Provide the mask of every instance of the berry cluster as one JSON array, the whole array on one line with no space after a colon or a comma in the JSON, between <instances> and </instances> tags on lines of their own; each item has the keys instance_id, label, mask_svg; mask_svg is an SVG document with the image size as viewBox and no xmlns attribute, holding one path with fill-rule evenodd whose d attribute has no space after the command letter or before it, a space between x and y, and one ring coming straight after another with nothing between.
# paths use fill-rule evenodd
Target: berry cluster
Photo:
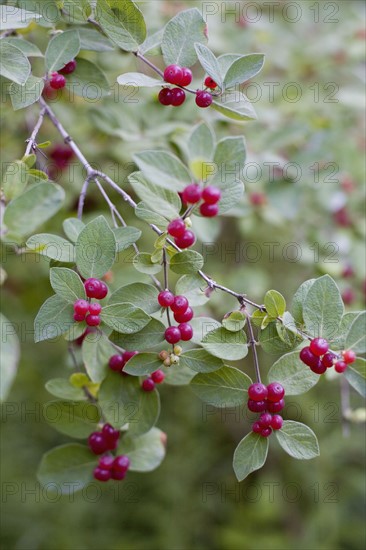
<instances>
[{"instance_id":1,"label":"berry cluster","mask_svg":"<svg viewBox=\"0 0 366 550\"><path fill-rule=\"evenodd\" d=\"M137 351L125 351L121 354L116 354L110 357L109 362L108 364L110 369L116 372L120 372L121 375L127 376L127 373L124 373L123 370L124 367L129 360L139 352Z\"/></svg>"},{"instance_id":2,"label":"berry cluster","mask_svg":"<svg viewBox=\"0 0 366 550\"><path fill-rule=\"evenodd\" d=\"M193 309L189 307L189 303L186 297L181 295L176 296L168 290L164 290L158 294L158 301L160 305L165 308L170 308L173 312L175 321L180 324L177 326L169 326L165 332L165 340L170 344L177 344L180 340L189 341L193 336L193 329L189 322L194 316Z\"/></svg>"},{"instance_id":3,"label":"berry cluster","mask_svg":"<svg viewBox=\"0 0 366 550\"><path fill-rule=\"evenodd\" d=\"M99 462L93 473L95 479L100 481L105 482L111 479L116 480L121 480L125 478L128 469L130 465L130 459L125 455L120 455L116 457L110 455L106 455L99 458Z\"/></svg>"},{"instance_id":4,"label":"berry cluster","mask_svg":"<svg viewBox=\"0 0 366 550\"><path fill-rule=\"evenodd\" d=\"M154 390L155 386L155 384L159 384L163 382L165 378L165 375L163 371L159 369L159 370L153 372L148 378L144 379L141 386L144 391L146 392L150 392Z\"/></svg>"},{"instance_id":5,"label":"berry cluster","mask_svg":"<svg viewBox=\"0 0 366 550\"><path fill-rule=\"evenodd\" d=\"M316 338L310 341L310 345L303 348L300 352L300 358L303 363L310 367L313 372L320 375L325 373L327 369L333 367L337 373L342 373L346 370L348 365L354 362L356 358L356 354L351 350L342 351L341 358L335 354L329 351L329 345L326 339L322 338Z\"/></svg>"},{"instance_id":6,"label":"berry cluster","mask_svg":"<svg viewBox=\"0 0 366 550\"><path fill-rule=\"evenodd\" d=\"M169 224L167 228L168 234L174 237L174 243L182 249L188 248L194 244L196 239L194 234L191 230L187 229L187 226L182 218L173 219Z\"/></svg>"},{"instance_id":7,"label":"berry cluster","mask_svg":"<svg viewBox=\"0 0 366 550\"><path fill-rule=\"evenodd\" d=\"M196 204L203 201L198 209L203 217L215 217L219 212L219 208L218 204L221 198L221 192L219 188L209 185L202 189L199 185L194 183L185 187L185 188L181 194L182 201L186 204Z\"/></svg>"},{"instance_id":8,"label":"berry cluster","mask_svg":"<svg viewBox=\"0 0 366 550\"><path fill-rule=\"evenodd\" d=\"M167 106L179 106L183 104L186 98L186 92L181 88L191 84L192 80L192 73L190 69L185 67L181 67L175 64L172 64L165 68L164 73L164 78L165 82L181 87L177 88L171 88L165 87L159 92L158 99L161 104ZM197 90L195 100L197 106L204 108L209 107L212 102L212 95L208 92L204 90ZM218 85L210 78L210 86L206 85L207 87L214 88Z\"/></svg>"},{"instance_id":9,"label":"berry cluster","mask_svg":"<svg viewBox=\"0 0 366 550\"><path fill-rule=\"evenodd\" d=\"M272 430L277 430L281 429L283 422L282 415L270 413L278 413L284 408L285 404L284 397L285 391L282 385L277 382L273 382L266 386L263 384L258 382L251 385L248 389L248 401L247 405L249 410L253 412L258 412L262 413L257 421L252 426L252 431L259 434L264 437L268 437L272 432Z\"/></svg>"},{"instance_id":10,"label":"berry cluster","mask_svg":"<svg viewBox=\"0 0 366 550\"><path fill-rule=\"evenodd\" d=\"M66 79L64 75L67 75L73 73L76 67L76 60L71 60L63 67L57 72L52 72L49 82L50 87L55 90L64 88L66 84Z\"/></svg>"},{"instance_id":11,"label":"berry cluster","mask_svg":"<svg viewBox=\"0 0 366 550\"><path fill-rule=\"evenodd\" d=\"M78 299L74 304L74 315L73 317L76 322L81 322L85 321L88 326L97 326L101 323L100 315L102 308L100 304L96 303L91 303L88 301L82 299ZM88 298L95 298L100 300L106 297L108 293L108 287L104 282L94 278L89 278L84 283L84 287Z\"/></svg>"},{"instance_id":12,"label":"berry cluster","mask_svg":"<svg viewBox=\"0 0 366 550\"><path fill-rule=\"evenodd\" d=\"M92 432L88 439L88 444L91 450L94 454L98 455L102 454L106 452L115 450L117 446L120 433L119 430L114 429L110 424L104 424L104 425L101 431Z\"/></svg>"}]
</instances>

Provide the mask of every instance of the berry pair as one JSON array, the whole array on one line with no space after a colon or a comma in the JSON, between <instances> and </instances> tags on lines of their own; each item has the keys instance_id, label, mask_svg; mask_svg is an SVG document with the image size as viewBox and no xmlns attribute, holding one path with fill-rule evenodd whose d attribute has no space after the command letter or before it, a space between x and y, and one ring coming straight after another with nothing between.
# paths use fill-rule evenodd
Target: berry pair
<instances>
[{"instance_id":1,"label":"berry pair","mask_svg":"<svg viewBox=\"0 0 366 550\"><path fill-rule=\"evenodd\" d=\"M261 383L253 383L248 389L248 401L247 405L249 410L253 412L263 412L278 413L284 408L285 404L284 397L285 391L282 385L277 382L273 382L266 386Z\"/></svg>"},{"instance_id":2,"label":"berry pair","mask_svg":"<svg viewBox=\"0 0 366 550\"><path fill-rule=\"evenodd\" d=\"M130 465L130 459L125 455L120 455L116 457L110 455L106 455L99 458L99 462L93 473L94 478L100 481L105 482L111 479L116 480L121 480L125 477L127 472Z\"/></svg>"},{"instance_id":3,"label":"berry pair","mask_svg":"<svg viewBox=\"0 0 366 550\"><path fill-rule=\"evenodd\" d=\"M97 455L102 454L108 451L114 450L117 446L120 432L112 427L110 424L105 424L101 431L91 433L88 439L88 444L92 452Z\"/></svg>"},{"instance_id":4,"label":"berry pair","mask_svg":"<svg viewBox=\"0 0 366 550\"><path fill-rule=\"evenodd\" d=\"M174 243L182 249L188 248L194 244L196 239L194 233L190 230L188 230L182 218L173 219L169 224L167 228L168 234L174 237Z\"/></svg>"},{"instance_id":5,"label":"berry pair","mask_svg":"<svg viewBox=\"0 0 366 550\"><path fill-rule=\"evenodd\" d=\"M186 297L181 295L176 296L168 290L164 290L158 294L158 301L161 306L166 308L169 307L173 312L175 321L180 324L177 326L169 326L165 332L165 338L168 343L175 344L181 340L188 341L193 337L193 329L189 322L194 316L193 310L189 307L189 303Z\"/></svg>"},{"instance_id":6,"label":"berry pair","mask_svg":"<svg viewBox=\"0 0 366 550\"><path fill-rule=\"evenodd\" d=\"M120 372L121 375L126 375L128 374L123 372L123 369L126 363L134 356L139 353L136 351L125 351L121 354L117 354L110 357L109 362L108 364L110 369L116 372Z\"/></svg>"},{"instance_id":7,"label":"berry pair","mask_svg":"<svg viewBox=\"0 0 366 550\"><path fill-rule=\"evenodd\" d=\"M84 286L87 297L91 298L95 298L100 300L105 298L108 293L108 288L106 284L102 281L98 279L94 278L90 278L84 281Z\"/></svg>"},{"instance_id":8,"label":"berry pair","mask_svg":"<svg viewBox=\"0 0 366 550\"><path fill-rule=\"evenodd\" d=\"M159 384L163 382L165 377L165 375L163 371L159 369L159 370L153 372L148 378L144 379L141 385L142 389L146 392L150 392L154 390L155 386L155 384Z\"/></svg>"},{"instance_id":9,"label":"berry pair","mask_svg":"<svg viewBox=\"0 0 366 550\"><path fill-rule=\"evenodd\" d=\"M313 372L320 375L325 373L328 368L334 367L337 373L342 373L347 369L347 365L354 362L356 358L356 354L351 350L343 351L341 360L336 354L329 352L329 345L326 339L322 338L316 338L311 341L309 346L304 347L300 352L300 358L303 363L310 367Z\"/></svg>"},{"instance_id":10,"label":"berry pair","mask_svg":"<svg viewBox=\"0 0 366 550\"><path fill-rule=\"evenodd\" d=\"M265 412L267 413L262 413L257 421L253 423L252 428L253 433L259 433L263 437L267 437L271 434L273 430L278 430L282 428L283 423L283 419L281 415L276 414L272 415L271 413Z\"/></svg>"},{"instance_id":11,"label":"berry pair","mask_svg":"<svg viewBox=\"0 0 366 550\"><path fill-rule=\"evenodd\" d=\"M81 322L85 320L88 326L98 326L101 321L99 315L102 309L101 305L97 303L89 303L87 300L79 299L73 304L74 310L73 320L77 322Z\"/></svg>"},{"instance_id":12,"label":"berry pair","mask_svg":"<svg viewBox=\"0 0 366 550\"><path fill-rule=\"evenodd\" d=\"M194 183L185 187L181 195L184 203L189 204L196 204L202 200L203 201L199 209L202 216L207 217L213 217L219 214L219 208L218 203L221 198L221 191L217 187L210 185L202 189L199 185Z\"/></svg>"},{"instance_id":13,"label":"berry pair","mask_svg":"<svg viewBox=\"0 0 366 550\"><path fill-rule=\"evenodd\" d=\"M76 66L76 60L71 60L62 68L57 72L52 72L49 83L50 87L55 90L64 88L66 84L66 80L63 75L71 74L75 70Z\"/></svg>"}]
</instances>

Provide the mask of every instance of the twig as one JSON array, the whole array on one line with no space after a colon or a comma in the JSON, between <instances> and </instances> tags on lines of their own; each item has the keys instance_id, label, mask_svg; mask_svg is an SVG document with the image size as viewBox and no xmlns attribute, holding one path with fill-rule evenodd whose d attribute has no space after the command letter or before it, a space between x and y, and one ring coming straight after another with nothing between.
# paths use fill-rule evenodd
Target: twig
<instances>
[{"instance_id":1,"label":"twig","mask_svg":"<svg viewBox=\"0 0 366 550\"><path fill-rule=\"evenodd\" d=\"M40 112L39 117L35 126L30 136L26 141L27 145L24 155L25 156L29 155L31 152L37 149L36 138L39 131L43 123L44 117L46 112L45 108L42 108Z\"/></svg>"},{"instance_id":2,"label":"twig","mask_svg":"<svg viewBox=\"0 0 366 550\"><path fill-rule=\"evenodd\" d=\"M246 312L247 323L249 336L249 344L251 347L253 355L253 359L256 375L257 382L261 383L261 380L259 364L256 346L257 344L254 335L252 324L250 319L250 315Z\"/></svg>"}]
</instances>

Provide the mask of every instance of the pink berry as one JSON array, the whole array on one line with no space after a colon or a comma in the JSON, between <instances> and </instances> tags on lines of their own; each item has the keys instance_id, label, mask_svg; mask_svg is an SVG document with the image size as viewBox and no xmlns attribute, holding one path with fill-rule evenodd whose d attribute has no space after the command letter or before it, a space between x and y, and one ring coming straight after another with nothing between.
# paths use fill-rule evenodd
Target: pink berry
<instances>
[{"instance_id":1,"label":"pink berry","mask_svg":"<svg viewBox=\"0 0 366 550\"><path fill-rule=\"evenodd\" d=\"M314 338L310 343L310 350L315 356L320 357L326 353L328 351L329 347L327 340L323 338Z\"/></svg>"},{"instance_id":2,"label":"pink berry","mask_svg":"<svg viewBox=\"0 0 366 550\"><path fill-rule=\"evenodd\" d=\"M175 243L179 248L184 249L188 248L194 244L196 239L194 233L187 229L181 237L176 237L174 240Z\"/></svg>"},{"instance_id":3,"label":"pink berry","mask_svg":"<svg viewBox=\"0 0 366 550\"><path fill-rule=\"evenodd\" d=\"M130 466L130 462L129 458L125 455L120 455L115 458L113 464L113 470L118 471L126 472Z\"/></svg>"},{"instance_id":4,"label":"pink berry","mask_svg":"<svg viewBox=\"0 0 366 550\"><path fill-rule=\"evenodd\" d=\"M101 454L108 450L108 446L104 436L99 432L94 432L89 436L88 440L88 443L91 450L94 454Z\"/></svg>"},{"instance_id":5,"label":"pink berry","mask_svg":"<svg viewBox=\"0 0 366 550\"><path fill-rule=\"evenodd\" d=\"M165 377L165 375L163 371L159 369L160 370L154 371L151 375L151 379L157 384L158 384L162 383Z\"/></svg>"},{"instance_id":6,"label":"pink berry","mask_svg":"<svg viewBox=\"0 0 366 550\"><path fill-rule=\"evenodd\" d=\"M253 423L252 427L252 431L255 433L261 433L262 429L261 424L260 426L259 422L254 422L256 423Z\"/></svg>"},{"instance_id":7,"label":"pink berry","mask_svg":"<svg viewBox=\"0 0 366 550\"><path fill-rule=\"evenodd\" d=\"M277 402L273 402L269 401L266 403L266 407L268 411L269 412L273 413L277 413L281 411L284 407L285 406L285 402L284 399L281 399L281 400Z\"/></svg>"},{"instance_id":8,"label":"pink berry","mask_svg":"<svg viewBox=\"0 0 366 550\"><path fill-rule=\"evenodd\" d=\"M310 369L316 374L320 375L325 373L327 369L327 368L324 364L321 359L318 358L318 359L317 363L310 366Z\"/></svg>"},{"instance_id":9,"label":"pink berry","mask_svg":"<svg viewBox=\"0 0 366 550\"><path fill-rule=\"evenodd\" d=\"M90 314L86 316L85 320L88 326L97 326L100 324L101 320L99 316L100 315L94 315Z\"/></svg>"},{"instance_id":10,"label":"pink berry","mask_svg":"<svg viewBox=\"0 0 366 550\"><path fill-rule=\"evenodd\" d=\"M87 300L80 299L76 301L73 306L74 308L74 312L77 314L82 315L85 317L86 314L89 310L89 302L85 301Z\"/></svg>"},{"instance_id":11,"label":"pink berry","mask_svg":"<svg viewBox=\"0 0 366 550\"><path fill-rule=\"evenodd\" d=\"M277 382L271 382L267 387L268 393L267 400L273 402L278 402L284 397L285 393L285 391L282 385Z\"/></svg>"},{"instance_id":12,"label":"pink berry","mask_svg":"<svg viewBox=\"0 0 366 550\"><path fill-rule=\"evenodd\" d=\"M248 391L248 398L254 401L262 401L266 399L268 394L268 392L267 388L264 384L260 383L254 383L249 386Z\"/></svg>"},{"instance_id":13,"label":"pink berry","mask_svg":"<svg viewBox=\"0 0 366 550\"><path fill-rule=\"evenodd\" d=\"M133 357L138 354L138 351L125 351L122 356L125 363L126 363Z\"/></svg>"},{"instance_id":14,"label":"pink berry","mask_svg":"<svg viewBox=\"0 0 366 550\"><path fill-rule=\"evenodd\" d=\"M51 78L49 83L51 88L56 89L60 89L65 87L66 83L66 81L65 77L57 72L54 72L51 74Z\"/></svg>"},{"instance_id":15,"label":"pink berry","mask_svg":"<svg viewBox=\"0 0 366 550\"><path fill-rule=\"evenodd\" d=\"M276 414L272 416L272 418L270 426L273 430L278 430L282 428L283 424L283 418L279 415Z\"/></svg>"},{"instance_id":16,"label":"pink berry","mask_svg":"<svg viewBox=\"0 0 366 550\"><path fill-rule=\"evenodd\" d=\"M119 438L120 432L112 426L110 424L106 423L103 427L101 433L104 438L109 449L109 450L113 450Z\"/></svg>"},{"instance_id":17,"label":"pink berry","mask_svg":"<svg viewBox=\"0 0 366 550\"><path fill-rule=\"evenodd\" d=\"M189 303L186 297L182 295L178 295L174 297L174 299L173 304L170 306L172 311L175 313L184 313L187 309L189 307Z\"/></svg>"},{"instance_id":18,"label":"pink berry","mask_svg":"<svg viewBox=\"0 0 366 550\"><path fill-rule=\"evenodd\" d=\"M192 72L189 68L183 67L182 70L183 75L182 76L181 81L178 83L182 86L187 86L191 84L192 80Z\"/></svg>"},{"instance_id":19,"label":"pink berry","mask_svg":"<svg viewBox=\"0 0 366 550\"><path fill-rule=\"evenodd\" d=\"M148 392L149 392L153 391L155 387L155 383L153 379L152 378L148 378L144 380L143 379L142 386L143 391Z\"/></svg>"},{"instance_id":20,"label":"pink berry","mask_svg":"<svg viewBox=\"0 0 366 550\"><path fill-rule=\"evenodd\" d=\"M94 479L104 482L108 481L111 477L111 473L109 470L100 468L101 467L96 467L93 472Z\"/></svg>"},{"instance_id":21,"label":"pink berry","mask_svg":"<svg viewBox=\"0 0 366 550\"><path fill-rule=\"evenodd\" d=\"M342 373L346 370L348 366L346 362L342 361L337 361L334 366L335 371L338 373Z\"/></svg>"},{"instance_id":22,"label":"pink berry","mask_svg":"<svg viewBox=\"0 0 366 550\"><path fill-rule=\"evenodd\" d=\"M164 290L158 294L158 302L160 306L164 307L168 307L172 305L174 301L174 294L167 290Z\"/></svg>"},{"instance_id":23,"label":"pink berry","mask_svg":"<svg viewBox=\"0 0 366 550\"><path fill-rule=\"evenodd\" d=\"M204 85L209 88L213 89L217 87L217 84L211 77L207 76L204 81Z\"/></svg>"},{"instance_id":24,"label":"pink berry","mask_svg":"<svg viewBox=\"0 0 366 550\"><path fill-rule=\"evenodd\" d=\"M202 216L207 217L213 217L217 216L219 212L219 208L217 204L211 204L204 202L200 205L199 209Z\"/></svg>"},{"instance_id":25,"label":"pink berry","mask_svg":"<svg viewBox=\"0 0 366 550\"><path fill-rule=\"evenodd\" d=\"M91 303L89 306L89 313L92 315L99 315L99 314L102 310L102 308L100 304L98 303Z\"/></svg>"},{"instance_id":26,"label":"pink berry","mask_svg":"<svg viewBox=\"0 0 366 550\"><path fill-rule=\"evenodd\" d=\"M249 399L247 403L248 409L252 412L264 412L266 409L266 401L256 401Z\"/></svg>"},{"instance_id":27,"label":"pink berry","mask_svg":"<svg viewBox=\"0 0 366 550\"><path fill-rule=\"evenodd\" d=\"M333 365L336 358L336 355L330 352L329 352L325 354L324 355L321 360L322 364L327 368L331 368Z\"/></svg>"},{"instance_id":28,"label":"pink berry","mask_svg":"<svg viewBox=\"0 0 366 550\"><path fill-rule=\"evenodd\" d=\"M343 360L346 364L352 364L356 359L356 353L352 350L346 350L342 352Z\"/></svg>"},{"instance_id":29,"label":"pink berry","mask_svg":"<svg viewBox=\"0 0 366 550\"><path fill-rule=\"evenodd\" d=\"M186 323L190 321L193 318L194 314L192 308L188 307L185 312L181 313L174 313L174 318L176 322L181 323Z\"/></svg>"},{"instance_id":30,"label":"pink berry","mask_svg":"<svg viewBox=\"0 0 366 550\"><path fill-rule=\"evenodd\" d=\"M186 231L186 227L184 221L180 218L173 220L168 224L167 230L169 234L170 235L174 237L181 237L184 233Z\"/></svg>"},{"instance_id":31,"label":"pink berry","mask_svg":"<svg viewBox=\"0 0 366 550\"><path fill-rule=\"evenodd\" d=\"M211 204L216 204L221 198L221 192L219 188L210 185L206 187L205 187L202 192L202 198L206 203Z\"/></svg>"},{"instance_id":32,"label":"pink berry","mask_svg":"<svg viewBox=\"0 0 366 550\"><path fill-rule=\"evenodd\" d=\"M125 362L122 356L122 355L117 354L110 357L108 364L111 369L112 370L117 372L122 370L125 364Z\"/></svg>"},{"instance_id":33,"label":"pink berry","mask_svg":"<svg viewBox=\"0 0 366 550\"><path fill-rule=\"evenodd\" d=\"M261 432L261 436L264 437L269 437L271 435L272 431L273 430L269 427L265 428L263 428Z\"/></svg>"},{"instance_id":34,"label":"pink berry","mask_svg":"<svg viewBox=\"0 0 366 550\"><path fill-rule=\"evenodd\" d=\"M100 284L99 289L97 292L96 296L93 296L97 299L101 300L105 298L107 296L108 292L108 287L103 281L99 281Z\"/></svg>"},{"instance_id":35,"label":"pink berry","mask_svg":"<svg viewBox=\"0 0 366 550\"><path fill-rule=\"evenodd\" d=\"M355 294L352 288L346 288L342 293L342 298L345 305L350 305L354 302L355 298Z\"/></svg>"},{"instance_id":36,"label":"pink berry","mask_svg":"<svg viewBox=\"0 0 366 550\"><path fill-rule=\"evenodd\" d=\"M81 322L85 320L85 314L82 314L74 313L73 317L74 321L79 322Z\"/></svg>"},{"instance_id":37,"label":"pink berry","mask_svg":"<svg viewBox=\"0 0 366 550\"><path fill-rule=\"evenodd\" d=\"M181 340L186 341L188 341L192 339L193 335L193 330L192 326L188 323L183 323L179 325L178 328L180 330L181 336Z\"/></svg>"},{"instance_id":38,"label":"pink berry","mask_svg":"<svg viewBox=\"0 0 366 550\"><path fill-rule=\"evenodd\" d=\"M186 98L186 96L185 91L179 88L173 88L171 91L171 105L175 107L179 106L183 104Z\"/></svg>"},{"instance_id":39,"label":"pink berry","mask_svg":"<svg viewBox=\"0 0 366 550\"><path fill-rule=\"evenodd\" d=\"M73 73L75 69L77 64L75 60L73 59L64 65L64 67L58 71L61 74L69 74Z\"/></svg>"},{"instance_id":40,"label":"pink berry","mask_svg":"<svg viewBox=\"0 0 366 550\"><path fill-rule=\"evenodd\" d=\"M172 92L170 88L165 88L161 89L158 95L158 100L162 105L167 106L171 105L172 103Z\"/></svg>"},{"instance_id":41,"label":"pink berry","mask_svg":"<svg viewBox=\"0 0 366 550\"><path fill-rule=\"evenodd\" d=\"M267 201L266 195L264 193L254 192L249 195L249 199L250 203L254 206L263 206Z\"/></svg>"},{"instance_id":42,"label":"pink berry","mask_svg":"<svg viewBox=\"0 0 366 550\"><path fill-rule=\"evenodd\" d=\"M99 458L98 465L101 469L106 470L111 470L115 459L114 458L114 457L110 455L106 455Z\"/></svg>"},{"instance_id":43,"label":"pink berry","mask_svg":"<svg viewBox=\"0 0 366 550\"><path fill-rule=\"evenodd\" d=\"M87 296L91 298L97 298L97 294L99 293L101 285L101 281L95 278L89 278L84 282L84 286Z\"/></svg>"},{"instance_id":44,"label":"pink berry","mask_svg":"<svg viewBox=\"0 0 366 550\"><path fill-rule=\"evenodd\" d=\"M119 471L112 469L111 474L112 479L115 480L123 480L126 476L127 472L125 471Z\"/></svg>"},{"instance_id":45,"label":"pink berry","mask_svg":"<svg viewBox=\"0 0 366 550\"><path fill-rule=\"evenodd\" d=\"M312 353L309 346L305 346L300 352L300 360L305 364L310 367L313 366L317 366L319 361L319 358Z\"/></svg>"},{"instance_id":46,"label":"pink berry","mask_svg":"<svg viewBox=\"0 0 366 550\"><path fill-rule=\"evenodd\" d=\"M270 427L272 419L272 415L269 413L264 413L262 414L261 414L259 419L258 421L260 425L262 428L266 428Z\"/></svg>"},{"instance_id":47,"label":"pink berry","mask_svg":"<svg viewBox=\"0 0 366 550\"><path fill-rule=\"evenodd\" d=\"M168 343L173 344L177 343L181 340L181 335L180 331L178 327L171 326L166 329L165 334L165 339Z\"/></svg>"},{"instance_id":48,"label":"pink berry","mask_svg":"<svg viewBox=\"0 0 366 550\"><path fill-rule=\"evenodd\" d=\"M212 103L213 99L211 94L208 92L200 90L196 91L196 96L195 101L198 107L205 108L209 107Z\"/></svg>"},{"instance_id":49,"label":"pink berry","mask_svg":"<svg viewBox=\"0 0 366 550\"><path fill-rule=\"evenodd\" d=\"M164 80L172 84L180 84L181 81L183 76L183 72L181 67L175 64L174 64L167 66L164 71Z\"/></svg>"},{"instance_id":50,"label":"pink berry","mask_svg":"<svg viewBox=\"0 0 366 550\"><path fill-rule=\"evenodd\" d=\"M200 201L202 197L202 191L201 187L197 184L192 183L192 184L186 186L182 193L183 199L187 204L194 204Z\"/></svg>"}]
</instances>

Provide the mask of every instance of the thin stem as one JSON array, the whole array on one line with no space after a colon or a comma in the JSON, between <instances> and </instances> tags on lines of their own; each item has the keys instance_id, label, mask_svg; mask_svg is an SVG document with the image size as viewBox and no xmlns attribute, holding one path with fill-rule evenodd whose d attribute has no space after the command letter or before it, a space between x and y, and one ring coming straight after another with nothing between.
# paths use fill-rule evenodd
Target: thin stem
<instances>
[{"instance_id":1,"label":"thin stem","mask_svg":"<svg viewBox=\"0 0 366 550\"><path fill-rule=\"evenodd\" d=\"M167 257L166 253L166 249L164 246L163 251L163 260L164 280L164 288L165 290L169 290L168 274ZM171 322L169 306L166 309L168 323L170 327L171 326Z\"/></svg>"},{"instance_id":2,"label":"thin stem","mask_svg":"<svg viewBox=\"0 0 366 550\"><path fill-rule=\"evenodd\" d=\"M138 51L134 52L133 52L135 56L139 59L140 59L153 70L163 78L164 78L164 73L155 65L151 62L142 54Z\"/></svg>"},{"instance_id":3,"label":"thin stem","mask_svg":"<svg viewBox=\"0 0 366 550\"><path fill-rule=\"evenodd\" d=\"M46 112L45 108L42 108L40 112L39 117L35 126L30 136L26 141L27 145L24 156L30 155L31 151L32 151L37 149L36 138L39 131L43 123L44 117L46 113Z\"/></svg>"},{"instance_id":4,"label":"thin stem","mask_svg":"<svg viewBox=\"0 0 366 550\"><path fill-rule=\"evenodd\" d=\"M256 374L256 378L258 383L261 383L261 380L259 364L257 351L256 347L257 343L255 339L252 324L250 319L250 315L246 312L248 330L249 336L249 344L251 347L253 355L253 360Z\"/></svg>"}]
</instances>

